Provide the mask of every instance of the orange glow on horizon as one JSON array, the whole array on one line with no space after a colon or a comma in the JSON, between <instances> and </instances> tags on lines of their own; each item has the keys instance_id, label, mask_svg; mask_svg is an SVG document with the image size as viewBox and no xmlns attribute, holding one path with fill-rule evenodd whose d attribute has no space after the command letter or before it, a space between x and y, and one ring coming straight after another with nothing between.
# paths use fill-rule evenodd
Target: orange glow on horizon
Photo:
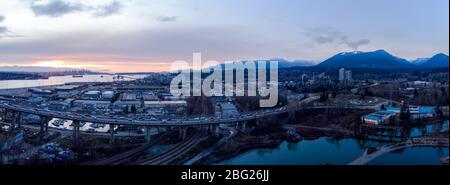
<instances>
[{"instance_id":1,"label":"orange glow on horizon","mask_svg":"<svg viewBox=\"0 0 450 185\"><path fill-rule=\"evenodd\" d=\"M11 66L24 67L28 66L41 67L46 67L68 69L84 69L97 72L105 72L109 73L124 72L168 72L172 70L172 62L166 60L156 61L147 60L142 58L122 58L115 56L110 57L106 56L54 56L43 59L39 60L39 59L33 61L20 63L13 65L9 63L0 63L0 66ZM191 61L187 60L188 66L176 66L175 68L179 70L190 69L193 67ZM204 67L211 67L209 66L201 66Z\"/></svg>"},{"instance_id":2,"label":"orange glow on horizon","mask_svg":"<svg viewBox=\"0 0 450 185\"><path fill-rule=\"evenodd\" d=\"M31 66L46 67L65 68L81 68L81 69L85 68L98 67L102 67L101 65L89 64L85 64L76 62L72 62L57 60L52 60L48 61L40 61L36 63L31 65Z\"/></svg>"},{"instance_id":3,"label":"orange glow on horizon","mask_svg":"<svg viewBox=\"0 0 450 185\"><path fill-rule=\"evenodd\" d=\"M101 72L155 72L170 71L170 63L161 63L155 62L141 63L131 62L113 61L109 62L105 61L79 61L57 60L47 60L43 61L37 61L33 64L27 66L46 67L63 68L84 69Z\"/></svg>"}]
</instances>

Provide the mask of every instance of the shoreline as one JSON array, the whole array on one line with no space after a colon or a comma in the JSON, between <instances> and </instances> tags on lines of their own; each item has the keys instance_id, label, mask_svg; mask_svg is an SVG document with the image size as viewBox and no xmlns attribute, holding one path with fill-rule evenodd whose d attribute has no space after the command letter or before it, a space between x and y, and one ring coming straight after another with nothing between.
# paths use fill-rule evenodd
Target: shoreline
<instances>
[{"instance_id":1,"label":"shoreline","mask_svg":"<svg viewBox=\"0 0 450 185\"><path fill-rule=\"evenodd\" d=\"M297 139L288 134L284 133L277 133L278 137L271 138L267 139L263 139L258 143L244 143L240 145L239 144L235 150L228 150L222 155L223 151L210 153L212 154L203 158L194 163L198 165L223 165L221 164L216 164L229 159L230 159L247 152L252 150L259 149L272 149L278 147L281 143L285 142L294 143L298 143L304 140L313 141L324 137L344 139L345 138L357 139L372 140L370 139L359 138L354 132L349 129L341 128L342 129L333 130L333 128L327 127L316 127L301 125L292 125L292 127L296 127L296 133L302 132L305 133L309 133L309 135L301 136ZM445 121L449 119L443 119L439 120L434 120L423 125L433 124L441 121Z\"/></svg>"},{"instance_id":2,"label":"shoreline","mask_svg":"<svg viewBox=\"0 0 450 185\"><path fill-rule=\"evenodd\" d=\"M321 134L316 132L312 134L316 134L314 135L301 136L297 138L285 133L277 133L276 137L264 139L260 139L260 142L252 142L244 143L240 145L234 150L227 150L228 153L224 154L217 154L220 153L216 151L194 163L200 165L214 165L220 162L237 156L251 150L258 149L272 149L277 147L284 142L294 143L298 143L304 140L314 140L318 139L322 137L341 138L352 138L353 134L352 135L346 134L342 134L330 131L326 131L322 130L327 128L316 127L310 128L304 130L312 130L316 129L321 131ZM246 138L252 138L251 137L243 137Z\"/></svg>"}]
</instances>

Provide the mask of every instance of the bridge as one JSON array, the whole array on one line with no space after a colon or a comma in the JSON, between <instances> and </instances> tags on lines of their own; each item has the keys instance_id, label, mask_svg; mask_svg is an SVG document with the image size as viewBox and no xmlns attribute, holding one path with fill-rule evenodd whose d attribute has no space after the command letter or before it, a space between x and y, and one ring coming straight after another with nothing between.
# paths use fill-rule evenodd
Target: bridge
<instances>
[{"instance_id":1,"label":"bridge","mask_svg":"<svg viewBox=\"0 0 450 185\"><path fill-rule=\"evenodd\" d=\"M207 125L214 124L214 125L245 121L282 114L292 110L292 108L297 109L302 109L300 105L308 103L318 99L318 95L313 97L307 98L298 103L296 107L290 105L278 108L260 111L250 112L236 116L227 118L219 117L205 117L201 119L197 118L170 119L152 120L137 120L113 117L113 118L101 116L95 116L84 114L80 114L68 112L62 112L23 106L7 102L0 102L0 108L16 112L36 115L44 117L58 118L61 119L95 123L104 124L116 125L139 126L159 127L170 126L184 126Z\"/></svg>"},{"instance_id":2,"label":"bridge","mask_svg":"<svg viewBox=\"0 0 450 185\"><path fill-rule=\"evenodd\" d=\"M402 142L396 143L379 148L377 151L369 154L367 150L363 153L363 155L358 158L347 165L364 165L368 163L378 157L386 153L387 153L399 150L406 148L415 147L422 147L426 146L431 147L448 147L449 145L449 138L438 138L424 137L421 137L417 138L411 138L407 140Z\"/></svg>"},{"instance_id":3,"label":"bridge","mask_svg":"<svg viewBox=\"0 0 450 185\"><path fill-rule=\"evenodd\" d=\"M278 115L292 111L295 111L303 109L317 109L334 108L373 109L373 105L347 105L343 107L338 105L326 106L310 106L306 107L305 105L310 103L319 99L319 95L313 95L309 97L282 107L243 113L239 115L230 117L216 117L212 116L199 118L197 117L188 117L169 119L160 119L140 120L128 118L114 117L109 117L101 115L97 115L81 114L73 112L66 112L56 111L39 108L29 103L18 100L10 99L0 99L0 108L13 113L12 126L13 130L16 126L21 127L22 123L22 118L24 114L31 114L39 116L41 118L40 125L40 133L45 134L48 130L48 122L53 118L55 118L73 121L73 137L76 142L80 136L80 122L88 122L102 124L108 124L110 127L110 132L111 142L114 142L115 133L114 128L119 125L132 126L143 126L146 130L145 136L149 142L150 140L150 128L159 127L179 127L181 135L186 132L186 128L190 126L210 126L216 126L220 124L231 124Z\"/></svg>"},{"instance_id":4,"label":"bridge","mask_svg":"<svg viewBox=\"0 0 450 185\"><path fill-rule=\"evenodd\" d=\"M55 111L37 108L29 107L3 102L0 101L0 108L17 112L31 114L40 116L85 122L114 125L141 126L155 127L178 126L214 125L240 122L252 120L282 114L290 111L294 111L302 109L313 109L340 108L367 109L373 109L374 105L348 106L323 106L303 107L302 105L306 104L319 99L319 96L313 96L300 101L299 101L292 105L287 105L282 107L244 113L240 115L226 118L209 116L210 117L196 118L168 119L140 120L137 120L115 117L96 116L85 114L80 114L76 113Z\"/></svg>"},{"instance_id":5,"label":"bridge","mask_svg":"<svg viewBox=\"0 0 450 185\"><path fill-rule=\"evenodd\" d=\"M42 109L29 104L22 103L18 100L14 101L5 99L0 99L0 108L5 109L5 112L12 112L12 121L11 126L12 130L22 126L23 118L24 113L40 116L40 132L42 135L48 132L48 122L53 118L55 118L73 121L73 138L76 143L80 136L80 122L88 122L102 124L108 124L110 127L110 132L111 142L114 142L115 133L114 129L116 125L135 126L140 126L145 127L146 131L145 137L150 141L150 128L159 127L180 127L180 135L185 135L188 126L213 126L221 124L232 124L266 117L279 115L294 110L304 109L303 105L319 99L319 96L312 96L295 103L277 108L251 112L246 113L236 116L226 118L222 117L215 117L191 118L169 119L138 120L113 117L108 117L96 115L80 114L72 112L65 112Z\"/></svg>"}]
</instances>

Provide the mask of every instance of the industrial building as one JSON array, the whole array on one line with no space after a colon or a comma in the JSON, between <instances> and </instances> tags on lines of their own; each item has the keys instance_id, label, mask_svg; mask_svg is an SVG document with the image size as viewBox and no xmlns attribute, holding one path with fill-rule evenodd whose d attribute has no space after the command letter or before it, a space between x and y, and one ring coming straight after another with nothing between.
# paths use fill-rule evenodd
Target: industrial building
<instances>
[{"instance_id":1,"label":"industrial building","mask_svg":"<svg viewBox=\"0 0 450 185\"><path fill-rule=\"evenodd\" d=\"M80 107L84 109L93 110L108 110L110 107L111 103L110 101L106 101L88 100L74 100L73 102L73 106L78 107Z\"/></svg>"},{"instance_id":2,"label":"industrial building","mask_svg":"<svg viewBox=\"0 0 450 185\"><path fill-rule=\"evenodd\" d=\"M49 102L48 103L48 108L51 110L61 111L65 111L69 109L70 109L71 105L72 105L70 101L51 101Z\"/></svg>"},{"instance_id":3,"label":"industrial building","mask_svg":"<svg viewBox=\"0 0 450 185\"><path fill-rule=\"evenodd\" d=\"M149 112L153 112L164 111L168 113L169 114L181 114L185 112L187 106L187 102L183 100L179 100L175 101L144 101L144 105L145 109Z\"/></svg>"},{"instance_id":4,"label":"industrial building","mask_svg":"<svg viewBox=\"0 0 450 185\"><path fill-rule=\"evenodd\" d=\"M389 124L388 120L392 117L396 119L398 119L401 113L401 107L388 107L384 109L386 110L380 110L374 113L369 114L361 117L362 122L368 124ZM432 117L436 116L436 113L433 107L432 107L431 107L409 106L405 111L409 111L410 117L412 119L419 119Z\"/></svg>"},{"instance_id":5,"label":"industrial building","mask_svg":"<svg viewBox=\"0 0 450 185\"><path fill-rule=\"evenodd\" d=\"M145 108L158 108L173 107L183 107L187 106L187 102L183 100L178 100L180 101L144 101Z\"/></svg>"},{"instance_id":6,"label":"industrial building","mask_svg":"<svg viewBox=\"0 0 450 185\"><path fill-rule=\"evenodd\" d=\"M121 98L120 97L121 101L136 101L137 97L138 96L134 93L122 93Z\"/></svg>"},{"instance_id":7,"label":"industrial building","mask_svg":"<svg viewBox=\"0 0 450 185\"><path fill-rule=\"evenodd\" d=\"M361 120L362 120L363 123L368 124L372 124L376 125L383 124L387 124L391 123L388 121L392 118L395 118L395 113L390 111L384 110L379 110L379 111L366 115L362 116Z\"/></svg>"},{"instance_id":8,"label":"industrial building","mask_svg":"<svg viewBox=\"0 0 450 185\"><path fill-rule=\"evenodd\" d=\"M101 99L104 100L111 100L114 96L114 91L103 91L101 95Z\"/></svg>"},{"instance_id":9,"label":"industrial building","mask_svg":"<svg viewBox=\"0 0 450 185\"><path fill-rule=\"evenodd\" d=\"M85 85L61 85L63 86L59 86L55 87L55 90L58 91L69 91L76 90L80 88L85 87Z\"/></svg>"},{"instance_id":10,"label":"industrial building","mask_svg":"<svg viewBox=\"0 0 450 185\"><path fill-rule=\"evenodd\" d=\"M114 112L122 112L126 109L128 109L128 111L131 111L131 107L133 107L133 106L137 109L141 108L142 104L141 105L141 101L117 101L113 104L112 108Z\"/></svg>"},{"instance_id":11,"label":"industrial building","mask_svg":"<svg viewBox=\"0 0 450 185\"><path fill-rule=\"evenodd\" d=\"M416 119L427 118L436 116L436 113L434 108L432 107L426 107L412 106L410 107L409 108L410 114L412 119Z\"/></svg>"},{"instance_id":12,"label":"industrial building","mask_svg":"<svg viewBox=\"0 0 450 185\"><path fill-rule=\"evenodd\" d=\"M82 95L83 99L92 100L98 100L101 96L101 92L99 91L88 91L86 92Z\"/></svg>"},{"instance_id":13,"label":"industrial building","mask_svg":"<svg viewBox=\"0 0 450 185\"><path fill-rule=\"evenodd\" d=\"M150 94L143 94L142 97L144 101L158 101L159 99L156 95L151 93L152 94L148 93Z\"/></svg>"}]
</instances>

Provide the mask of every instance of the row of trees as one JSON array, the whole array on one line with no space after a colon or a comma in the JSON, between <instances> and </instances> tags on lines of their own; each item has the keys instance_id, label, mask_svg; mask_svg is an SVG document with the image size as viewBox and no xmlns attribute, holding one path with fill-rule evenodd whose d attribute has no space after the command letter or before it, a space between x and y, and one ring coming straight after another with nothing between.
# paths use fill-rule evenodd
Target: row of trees
<instances>
[{"instance_id":1,"label":"row of trees","mask_svg":"<svg viewBox=\"0 0 450 185\"><path fill-rule=\"evenodd\" d=\"M214 101L211 97L203 96L191 96L186 99L187 105L187 107L186 112L188 116L195 115L211 115L215 113L215 105Z\"/></svg>"},{"instance_id":2,"label":"row of trees","mask_svg":"<svg viewBox=\"0 0 450 185\"><path fill-rule=\"evenodd\" d=\"M124 107L124 108L123 112L127 114L128 113L135 113L133 114L137 113L137 109L135 105L130 105L132 106L128 106Z\"/></svg>"}]
</instances>

